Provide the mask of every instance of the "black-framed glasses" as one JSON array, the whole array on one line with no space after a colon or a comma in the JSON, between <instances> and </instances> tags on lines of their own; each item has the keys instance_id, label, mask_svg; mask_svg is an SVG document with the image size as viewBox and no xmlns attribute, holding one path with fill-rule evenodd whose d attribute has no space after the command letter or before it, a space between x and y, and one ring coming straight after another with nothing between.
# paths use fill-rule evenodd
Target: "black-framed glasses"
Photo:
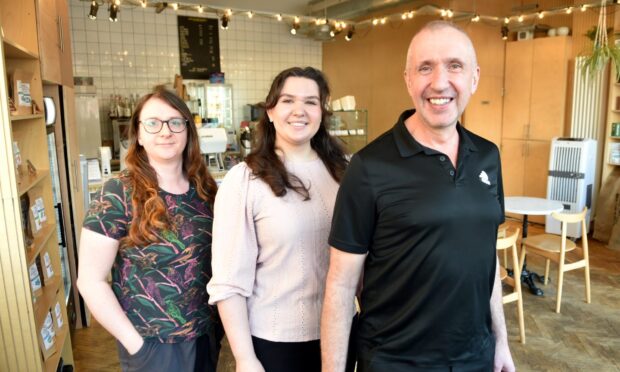
<instances>
[{"instance_id":1,"label":"black-framed glasses","mask_svg":"<svg viewBox=\"0 0 620 372\"><path fill-rule=\"evenodd\" d=\"M179 133L184 131L186 127L189 123L189 121L183 118L171 118L167 120L162 120L155 118L150 118L140 121L144 128L147 133L152 134L157 134L163 129L163 125L166 123L171 133Z\"/></svg>"}]
</instances>

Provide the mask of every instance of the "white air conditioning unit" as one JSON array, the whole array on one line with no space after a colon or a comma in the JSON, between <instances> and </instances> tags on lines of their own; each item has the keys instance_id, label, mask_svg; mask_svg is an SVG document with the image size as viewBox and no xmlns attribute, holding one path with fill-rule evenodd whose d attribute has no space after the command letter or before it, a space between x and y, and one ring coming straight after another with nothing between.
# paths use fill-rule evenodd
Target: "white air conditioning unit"
<instances>
[{"instance_id":1,"label":"white air conditioning unit","mask_svg":"<svg viewBox=\"0 0 620 372\"><path fill-rule=\"evenodd\" d=\"M577 213L583 210L584 206L588 207L588 212L586 218L586 226L588 230L591 215L594 178L596 166L596 151L597 143L594 139L572 138L553 138L549 163L549 171L547 189L547 199L561 202L564 206L564 212L571 213ZM546 216L546 233L561 234L561 223L550 216ZM580 238L582 234L581 224L569 224L566 236L573 238Z\"/></svg>"}]
</instances>

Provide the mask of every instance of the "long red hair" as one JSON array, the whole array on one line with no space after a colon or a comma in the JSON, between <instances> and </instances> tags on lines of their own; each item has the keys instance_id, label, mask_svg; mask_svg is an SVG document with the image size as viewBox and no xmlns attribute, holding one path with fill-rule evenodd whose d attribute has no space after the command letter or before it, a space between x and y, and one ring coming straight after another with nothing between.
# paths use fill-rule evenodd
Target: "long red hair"
<instances>
[{"instance_id":1,"label":"long red hair","mask_svg":"<svg viewBox=\"0 0 620 372\"><path fill-rule=\"evenodd\" d=\"M162 100L175 109L188 121L187 129L187 143L183 153L183 171L189 181L195 188L199 197L208 202L213 208L217 187L215 181L208 171L204 159L201 155L197 131L190 111L186 104L175 93L158 86L153 92L141 97L131 118L128 136L129 140L129 146L125 161L127 166L127 175L131 191L131 198L133 214L131 226L127 236L122 240L123 245L144 246L161 240L156 233L160 231L173 229L164 202L158 193L159 189L156 172L150 164L145 150L138 142L140 114L146 102L154 97Z\"/></svg>"}]
</instances>

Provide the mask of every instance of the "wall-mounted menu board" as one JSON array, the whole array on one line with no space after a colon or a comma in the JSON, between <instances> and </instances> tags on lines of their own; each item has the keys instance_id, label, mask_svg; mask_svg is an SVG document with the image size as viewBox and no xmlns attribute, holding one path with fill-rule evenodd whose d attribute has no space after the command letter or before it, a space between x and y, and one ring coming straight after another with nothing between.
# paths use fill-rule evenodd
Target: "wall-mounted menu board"
<instances>
[{"instance_id":1,"label":"wall-mounted menu board","mask_svg":"<svg viewBox=\"0 0 620 372\"><path fill-rule=\"evenodd\" d=\"M219 42L218 29L218 19L182 16L178 16L179 53L180 59L181 74L184 79L208 79L210 74L216 72L220 72Z\"/></svg>"}]
</instances>

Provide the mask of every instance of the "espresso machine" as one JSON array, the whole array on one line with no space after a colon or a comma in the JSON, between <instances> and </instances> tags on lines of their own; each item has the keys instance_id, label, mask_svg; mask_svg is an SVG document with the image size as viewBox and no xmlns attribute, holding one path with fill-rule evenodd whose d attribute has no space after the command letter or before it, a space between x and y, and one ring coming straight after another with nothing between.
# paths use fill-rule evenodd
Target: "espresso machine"
<instances>
[{"instance_id":1,"label":"espresso machine","mask_svg":"<svg viewBox=\"0 0 620 372\"><path fill-rule=\"evenodd\" d=\"M222 155L226 150L227 142L227 134L225 128L218 127L216 128L202 127L197 129L201 153L204 154L209 170L215 172L224 171L224 163Z\"/></svg>"}]
</instances>

